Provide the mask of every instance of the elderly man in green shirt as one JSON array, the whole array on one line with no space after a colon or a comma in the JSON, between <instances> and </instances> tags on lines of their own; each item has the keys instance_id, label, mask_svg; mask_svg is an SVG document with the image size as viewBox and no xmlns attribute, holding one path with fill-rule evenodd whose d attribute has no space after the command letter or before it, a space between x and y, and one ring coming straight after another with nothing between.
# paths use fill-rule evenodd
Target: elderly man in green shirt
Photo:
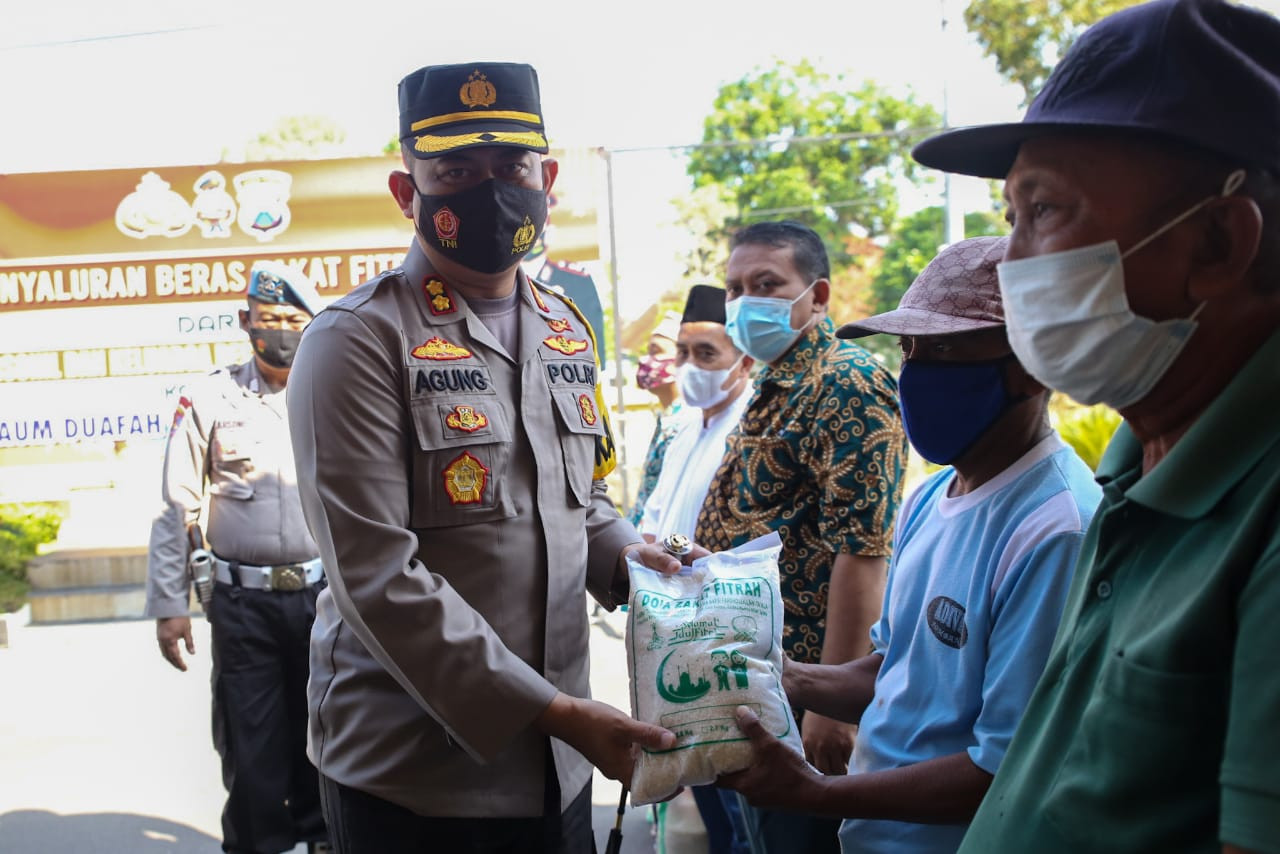
<instances>
[{"instance_id":1,"label":"elderly man in green shirt","mask_svg":"<svg viewBox=\"0 0 1280 854\"><path fill-rule=\"evenodd\" d=\"M1280 19L1224 0L1160 0L1118 12L1088 30L1062 60L1020 124L957 129L922 142L913 153L919 162L946 170L1004 179L1012 236L999 276L1011 344L1024 366L1043 383L1086 403L1109 403L1126 419L1096 472L1105 494L1086 538L1054 649L1007 754L962 845L961 852L1280 852L1280 404L1280 46Z\"/></svg>"}]
</instances>

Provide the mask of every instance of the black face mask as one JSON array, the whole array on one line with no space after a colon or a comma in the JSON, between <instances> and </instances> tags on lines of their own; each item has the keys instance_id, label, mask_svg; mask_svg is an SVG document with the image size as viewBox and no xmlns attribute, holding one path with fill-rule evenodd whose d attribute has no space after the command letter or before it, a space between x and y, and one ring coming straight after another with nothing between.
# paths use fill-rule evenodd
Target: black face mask
<instances>
[{"instance_id":1,"label":"black face mask","mask_svg":"<svg viewBox=\"0 0 1280 854\"><path fill-rule=\"evenodd\" d=\"M416 225L425 242L455 263L479 273L491 274L511 269L532 249L546 222L547 206L545 191L525 188L495 179L489 179L473 187L449 195L429 195L419 192L420 206Z\"/></svg>"},{"instance_id":2,"label":"black face mask","mask_svg":"<svg viewBox=\"0 0 1280 854\"><path fill-rule=\"evenodd\" d=\"M249 334L255 355L272 367L283 369L291 367L303 333L299 330L250 327Z\"/></svg>"}]
</instances>

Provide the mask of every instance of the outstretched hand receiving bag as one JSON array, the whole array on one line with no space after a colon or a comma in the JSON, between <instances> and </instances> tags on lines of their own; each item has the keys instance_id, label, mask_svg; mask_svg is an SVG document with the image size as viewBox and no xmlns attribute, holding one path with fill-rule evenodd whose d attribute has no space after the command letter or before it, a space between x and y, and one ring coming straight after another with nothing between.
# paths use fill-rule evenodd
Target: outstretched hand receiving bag
<instances>
[{"instance_id":1,"label":"outstretched hand receiving bag","mask_svg":"<svg viewBox=\"0 0 1280 854\"><path fill-rule=\"evenodd\" d=\"M783 623L778 564L781 543L776 532L729 551L710 554L670 577L649 569L627 555L631 589L626 640L633 718L666 727L676 735L676 746L665 750L641 750L631 781L632 804L641 805L664 800L680 787L712 783L719 774L741 770L752 763L752 744L737 726L733 710L741 704L753 709L765 729L803 757L803 748L797 727L781 685L782 660L781 635Z\"/></svg>"}]
</instances>

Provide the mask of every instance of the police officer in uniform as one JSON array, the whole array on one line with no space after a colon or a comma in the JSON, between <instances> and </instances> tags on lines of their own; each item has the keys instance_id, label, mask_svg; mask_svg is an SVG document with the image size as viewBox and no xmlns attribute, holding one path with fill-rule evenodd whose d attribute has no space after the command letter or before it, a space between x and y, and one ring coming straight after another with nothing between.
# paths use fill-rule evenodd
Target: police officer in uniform
<instances>
[{"instance_id":1,"label":"police officer in uniform","mask_svg":"<svg viewBox=\"0 0 1280 854\"><path fill-rule=\"evenodd\" d=\"M571 302L527 279L518 265L547 223L547 199L559 167L547 153L535 70L523 64L481 62L420 68L399 83L400 133L405 170L390 174L390 193L417 233L403 263L332 304L306 331L290 386L289 410L304 511L324 561L329 587L320 595L312 643L310 755L321 771L325 811L336 850L348 854L415 852L591 852L591 764L613 779L630 780L636 743L657 749L673 745L673 734L588 698L588 627L583 590L612 610L627 594L624 554L632 550L652 568L674 573L681 563L658 544L647 545L607 497L602 479L614 464L614 449L602 400L594 334Z\"/></svg>"},{"instance_id":2,"label":"police officer in uniform","mask_svg":"<svg viewBox=\"0 0 1280 854\"><path fill-rule=\"evenodd\" d=\"M224 851L251 854L275 854L307 841L309 851L329 851L319 800L318 777L305 752L308 648L317 595L323 586L323 568L301 512L283 393L301 334L319 307L315 292L301 272L282 264L261 261L252 268L247 294L248 308L240 311L240 324L252 342L254 357L247 362L218 370L185 389L168 437L163 467L163 510L151 525L146 614L157 618L157 636L163 657L179 670L187 670L181 647L195 654L190 618L191 566L197 571L197 594L209 616L213 651L213 729L228 794L222 817ZM201 529L207 534L209 555L204 552Z\"/></svg>"}]
</instances>

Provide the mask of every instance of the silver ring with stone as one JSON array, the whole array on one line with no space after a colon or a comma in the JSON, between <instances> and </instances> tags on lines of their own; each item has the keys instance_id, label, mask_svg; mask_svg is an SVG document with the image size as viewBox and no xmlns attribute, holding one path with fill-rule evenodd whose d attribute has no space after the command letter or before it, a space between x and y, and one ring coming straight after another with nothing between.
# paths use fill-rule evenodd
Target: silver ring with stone
<instances>
[{"instance_id":1,"label":"silver ring with stone","mask_svg":"<svg viewBox=\"0 0 1280 854\"><path fill-rule=\"evenodd\" d=\"M677 559L682 559L692 551L692 542L687 536L677 533L672 533L663 538L662 543L663 550Z\"/></svg>"}]
</instances>

